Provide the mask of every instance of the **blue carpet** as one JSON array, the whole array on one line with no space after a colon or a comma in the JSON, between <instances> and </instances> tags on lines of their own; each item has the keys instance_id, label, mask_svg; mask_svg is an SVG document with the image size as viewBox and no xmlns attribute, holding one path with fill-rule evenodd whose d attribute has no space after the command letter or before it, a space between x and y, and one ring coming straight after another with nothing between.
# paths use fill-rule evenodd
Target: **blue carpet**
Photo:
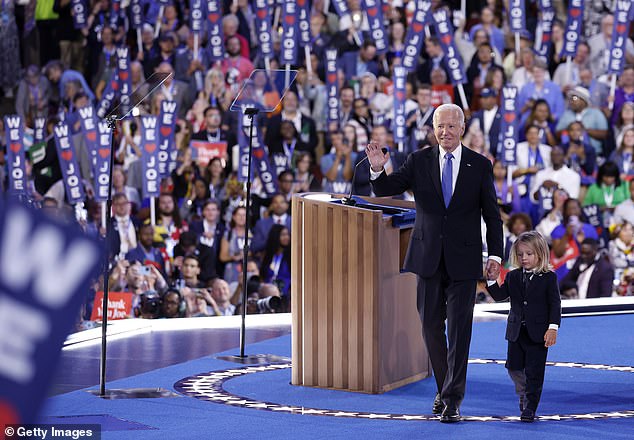
<instances>
[{"instance_id":1,"label":"blue carpet","mask_svg":"<svg viewBox=\"0 0 634 440\"><path fill-rule=\"evenodd\" d=\"M201 439L206 438L243 439L375 439L412 437L487 439L508 436L517 439L577 439L581 438L614 439L632 438L634 418L615 418L545 421L528 424L516 422L463 422L456 425L444 425L434 421L368 420L289 414L232 407L187 397L167 399L102 400L82 390L48 399L43 416L105 415L151 427L155 430L131 430L124 425L105 422L102 426L104 439ZM432 378L380 395L371 395L289 386L290 368L278 371L249 374L227 381L224 388L229 392L255 400L310 407L369 412L409 414L429 414L435 388ZM538 415L577 414L634 410L634 373L553 366L546 369L546 380ZM549 350L549 361L634 366L634 315L566 318L560 330L558 344ZM492 364L470 364L466 397L461 409L464 416L518 416L517 402L512 385L503 366ZM171 390L176 382L186 377L214 370L236 368L237 364L206 357L109 383L108 388L162 387ZM470 358L504 359L506 351L503 322L475 323ZM290 335L247 346L247 354L266 353L290 357ZM224 354L236 354L234 349Z\"/></svg>"}]
</instances>

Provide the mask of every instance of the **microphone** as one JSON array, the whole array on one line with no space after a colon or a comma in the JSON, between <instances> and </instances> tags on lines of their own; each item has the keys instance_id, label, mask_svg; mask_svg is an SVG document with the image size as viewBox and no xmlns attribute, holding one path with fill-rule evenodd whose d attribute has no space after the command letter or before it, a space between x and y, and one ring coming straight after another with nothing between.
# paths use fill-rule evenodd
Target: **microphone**
<instances>
[{"instance_id":1,"label":"microphone","mask_svg":"<svg viewBox=\"0 0 634 440\"><path fill-rule=\"evenodd\" d=\"M350 206L354 206L357 202L352 198L354 186L354 180L358 166L368 159L367 153L364 158L355 165L351 182L351 188L348 197L344 197L342 200L342 204ZM382 147L381 150L383 154L387 154L389 152L389 148L385 147Z\"/></svg>"}]
</instances>

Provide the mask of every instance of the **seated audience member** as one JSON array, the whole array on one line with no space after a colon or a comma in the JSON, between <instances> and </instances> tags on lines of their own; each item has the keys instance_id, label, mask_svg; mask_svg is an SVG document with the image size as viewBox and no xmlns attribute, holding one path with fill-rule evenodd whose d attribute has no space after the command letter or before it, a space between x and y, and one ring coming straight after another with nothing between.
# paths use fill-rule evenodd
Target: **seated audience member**
<instances>
[{"instance_id":1,"label":"seated audience member","mask_svg":"<svg viewBox=\"0 0 634 440\"><path fill-rule=\"evenodd\" d=\"M568 273L560 282L560 288L563 296L570 299L579 299L603 297L608 297L612 296L614 273L614 269L607 256L599 252L599 245L597 239L587 238L582 241L579 257Z\"/></svg>"},{"instance_id":2,"label":"seated audience member","mask_svg":"<svg viewBox=\"0 0 634 440\"><path fill-rule=\"evenodd\" d=\"M144 266L140 262L136 261L132 263L126 260L119 260L111 272L109 279L109 283L111 291L127 292L134 293L132 303L133 308L139 306L142 294L148 292L159 295L167 290L168 286L167 283L159 271L152 265Z\"/></svg>"},{"instance_id":3,"label":"seated audience member","mask_svg":"<svg viewBox=\"0 0 634 440\"><path fill-rule=\"evenodd\" d=\"M630 180L629 187L630 197L622 202L616 205L612 219L613 223L618 224L627 222L634 225L634 180Z\"/></svg>"},{"instance_id":4,"label":"seated audience member","mask_svg":"<svg viewBox=\"0 0 634 440\"><path fill-rule=\"evenodd\" d=\"M290 232L288 228L280 224L273 224L269 232L265 247L260 270L260 277L262 282L268 283L272 283L278 286L282 296L290 296L291 275L290 246Z\"/></svg>"},{"instance_id":5,"label":"seated audience member","mask_svg":"<svg viewBox=\"0 0 634 440\"><path fill-rule=\"evenodd\" d=\"M287 214L288 208L288 203L282 194L276 194L273 198L269 210L269 216L259 219L255 225L251 249L254 254L265 250L267 239L273 225L282 225L290 230L291 226L291 217Z\"/></svg>"},{"instance_id":6,"label":"seated audience member","mask_svg":"<svg viewBox=\"0 0 634 440\"><path fill-rule=\"evenodd\" d=\"M565 202L568 198L568 194L562 189L556 189L553 195L552 202L552 207L535 228L539 232L545 237L550 245L552 231L563 222L563 207Z\"/></svg>"},{"instance_id":7,"label":"seated audience member","mask_svg":"<svg viewBox=\"0 0 634 440\"><path fill-rule=\"evenodd\" d=\"M503 261L507 263L510 259L510 252L513 244L522 233L533 229L530 217L526 213L519 212L511 215L507 223L508 236L505 238L504 257Z\"/></svg>"},{"instance_id":8,"label":"seated audience member","mask_svg":"<svg viewBox=\"0 0 634 440\"><path fill-rule=\"evenodd\" d=\"M595 175L597 164L597 154L593 147L586 141L587 134L583 126L580 122L575 121L568 125L569 142L561 144L566 154L565 161L566 165L581 176L581 185L590 185L595 182L594 173Z\"/></svg>"},{"instance_id":9,"label":"seated audience member","mask_svg":"<svg viewBox=\"0 0 634 440\"><path fill-rule=\"evenodd\" d=\"M191 256L195 261L195 265L197 269L195 284L191 285L203 284L217 277L216 266L217 268L217 262L215 254L212 249L200 243L195 232L191 231L186 231L181 236L179 243L174 250L174 267L180 269L181 274L187 285L190 285L184 270L186 261ZM194 261L190 261L190 265L194 265Z\"/></svg>"},{"instance_id":10,"label":"seated audience member","mask_svg":"<svg viewBox=\"0 0 634 440\"><path fill-rule=\"evenodd\" d=\"M324 191L329 193L348 194L351 187L351 181L353 174L353 165L357 156L353 146L345 142L342 132L331 132L330 135L331 148L330 152L322 156L320 164L322 173L324 177L322 185Z\"/></svg>"},{"instance_id":11,"label":"seated audience member","mask_svg":"<svg viewBox=\"0 0 634 440\"><path fill-rule=\"evenodd\" d=\"M564 160L565 158L563 149L557 145L551 149L551 166L545 168L539 171L532 180L532 185L530 191L532 199L535 203L540 203L547 198L551 198L555 189L560 188L565 190L571 198L575 199L579 196L580 190L580 175L565 165Z\"/></svg>"},{"instance_id":12,"label":"seated audience member","mask_svg":"<svg viewBox=\"0 0 634 440\"><path fill-rule=\"evenodd\" d=\"M300 152L297 157L297 161L295 163L295 176L292 193L318 192L321 191L321 183L315 176L312 171L313 160L309 152Z\"/></svg>"},{"instance_id":13,"label":"seated audience member","mask_svg":"<svg viewBox=\"0 0 634 440\"><path fill-rule=\"evenodd\" d=\"M626 268L634 266L634 229L631 223L625 222L626 223L616 225L612 235L615 238L608 243L609 254L611 262L614 268L618 270L622 270Z\"/></svg>"},{"instance_id":14,"label":"seated audience member","mask_svg":"<svg viewBox=\"0 0 634 440\"><path fill-rule=\"evenodd\" d=\"M161 299L161 318L174 318L185 317L188 315L187 304L179 291L175 289L170 289L165 293Z\"/></svg>"},{"instance_id":15,"label":"seated audience member","mask_svg":"<svg viewBox=\"0 0 634 440\"><path fill-rule=\"evenodd\" d=\"M525 129L529 126L534 125L539 128L539 143L548 145L552 147L558 143L554 134L555 132L555 127L554 118L550 110L550 107L547 101L543 99L537 99L534 103L533 107L524 125L524 129L520 131L520 140L525 140Z\"/></svg>"},{"instance_id":16,"label":"seated audience member","mask_svg":"<svg viewBox=\"0 0 634 440\"><path fill-rule=\"evenodd\" d=\"M609 160L617 164L622 180L631 180L634 175L634 163L633 159L634 151L634 125L629 125L623 129L623 135L620 143L615 150L610 155Z\"/></svg>"},{"instance_id":17,"label":"seated audience member","mask_svg":"<svg viewBox=\"0 0 634 440\"><path fill-rule=\"evenodd\" d=\"M603 213L604 226L609 226L609 219L606 217L611 217L616 205L628 199L630 195L627 182L620 179L619 170L616 164L608 161L600 166L597 176L597 182L593 184L589 187L583 202L584 205L598 205Z\"/></svg>"},{"instance_id":18,"label":"seated audience member","mask_svg":"<svg viewBox=\"0 0 634 440\"><path fill-rule=\"evenodd\" d=\"M219 316L230 316L234 314L235 310L235 306L230 302L231 294L228 283L224 279L218 278L213 281L211 293L211 297L213 300L212 306L216 315Z\"/></svg>"},{"instance_id":19,"label":"seated audience member","mask_svg":"<svg viewBox=\"0 0 634 440\"><path fill-rule=\"evenodd\" d=\"M590 107L590 95L587 89L578 86L568 91L568 108L558 121L556 128L558 135L561 136L562 131L567 128L570 123L574 121L581 122L587 131L589 144L590 143L597 154L603 154L602 142L607 136L608 124L604 114L598 109Z\"/></svg>"},{"instance_id":20,"label":"seated audience member","mask_svg":"<svg viewBox=\"0 0 634 440\"><path fill-rule=\"evenodd\" d=\"M131 263L139 262L143 265L151 265L159 269L161 273L166 274L166 265L165 267L166 256L157 248L153 247L154 227L150 224L144 224L139 226L138 237L139 238L137 247L131 250L125 255L125 259Z\"/></svg>"},{"instance_id":21,"label":"seated audience member","mask_svg":"<svg viewBox=\"0 0 634 440\"><path fill-rule=\"evenodd\" d=\"M234 209L232 216L229 229L227 229L221 241L220 250L220 261L225 264L225 269L223 278L227 283L237 282L241 274L241 266L243 259L243 250L247 234L246 219L246 210L244 206L239 206Z\"/></svg>"},{"instance_id":22,"label":"seated audience member","mask_svg":"<svg viewBox=\"0 0 634 440\"><path fill-rule=\"evenodd\" d=\"M111 255L117 255L124 256L133 249L137 247L137 241L135 219L131 217L131 205L124 193L116 193L112 199L112 208L113 218L111 219L113 227L113 233L110 238L111 240Z\"/></svg>"}]
</instances>

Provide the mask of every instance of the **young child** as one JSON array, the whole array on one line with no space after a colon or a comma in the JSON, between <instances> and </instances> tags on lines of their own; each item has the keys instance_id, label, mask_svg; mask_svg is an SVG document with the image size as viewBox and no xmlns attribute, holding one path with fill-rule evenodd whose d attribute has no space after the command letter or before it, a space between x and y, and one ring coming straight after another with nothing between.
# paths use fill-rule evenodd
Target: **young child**
<instances>
[{"instance_id":1,"label":"young child","mask_svg":"<svg viewBox=\"0 0 634 440\"><path fill-rule=\"evenodd\" d=\"M556 343L557 333L561 320L561 302L556 274L550 269L548 244L542 235L535 231L528 231L521 234L512 246L510 258L511 265L518 268L508 273L502 286L493 281L487 282L487 291L498 302L510 297L511 306L506 331L506 338L508 342L508 350L506 367L518 393L522 422L533 422L542 391L548 348Z\"/></svg>"}]
</instances>

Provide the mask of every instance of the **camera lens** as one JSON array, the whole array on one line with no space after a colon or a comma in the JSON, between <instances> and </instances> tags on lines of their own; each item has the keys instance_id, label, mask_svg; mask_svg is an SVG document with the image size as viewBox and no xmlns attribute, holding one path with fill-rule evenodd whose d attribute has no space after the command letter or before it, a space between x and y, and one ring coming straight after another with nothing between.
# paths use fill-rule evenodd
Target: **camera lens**
<instances>
[{"instance_id":1,"label":"camera lens","mask_svg":"<svg viewBox=\"0 0 634 440\"><path fill-rule=\"evenodd\" d=\"M280 311L282 302L280 297L274 296L270 296L270 297L259 299L256 304L257 305L258 313L268 313Z\"/></svg>"}]
</instances>

